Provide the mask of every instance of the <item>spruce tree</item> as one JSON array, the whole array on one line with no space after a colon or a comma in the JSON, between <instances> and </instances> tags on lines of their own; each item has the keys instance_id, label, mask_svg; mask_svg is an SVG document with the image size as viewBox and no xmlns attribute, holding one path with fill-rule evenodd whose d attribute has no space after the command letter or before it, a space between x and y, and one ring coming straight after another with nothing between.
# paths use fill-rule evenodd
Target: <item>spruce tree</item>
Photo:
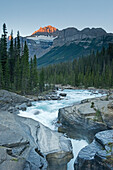
<instances>
[{"instance_id":1,"label":"spruce tree","mask_svg":"<svg viewBox=\"0 0 113 170\"><path fill-rule=\"evenodd\" d=\"M37 66L37 62L36 55L34 55L33 64L33 81L34 87L37 87L38 79L38 75Z\"/></svg>"},{"instance_id":2,"label":"spruce tree","mask_svg":"<svg viewBox=\"0 0 113 170\"><path fill-rule=\"evenodd\" d=\"M44 90L44 80L45 76L44 75L44 69L42 68L40 72L39 87L40 92L43 92Z\"/></svg>"},{"instance_id":3,"label":"spruce tree","mask_svg":"<svg viewBox=\"0 0 113 170\"><path fill-rule=\"evenodd\" d=\"M14 75L14 87L16 91L21 91L21 75L20 62L19 58L17 58L17 60L15 64Z\"/></svg>"},{"instance_id":4,"label":"spruce tree","mask_svg":"<svg viewBox=\"0 0 113 170\"><path fill-rule=\"evenodd\" d=\"M5 74L5 69L6 65L5 67L7 60L7 30L5 22L3 25L3 32L1 40L1 61L3 72L3 77Z\"/></svg>"},{"instance_id":5,"label":"spruce tree","mask_svg":"<svg viewBox=\"0 0 113 170\"><path fill-rule=\"evenodd\" d=\"M31 57L30 64L30 77L29 81L30 91L32 91L34 87L33 82L33 70L34 72L33 67L33 61Z\"/></svg>"},{"instance_id":6,"label":"spruce tree","mask_svg":"<svg viewBox=\"0 0 113 170\"><path fill-rule=\"evenodd\" d=\"M24 50L24 54L23 54L21 62L22 62L22 92L24 95L27 91L28 93L30 88L29 85L29 79L30 75L29 64L29 54L28 47L26 42L25 40Z\"/></svg>"},{"instance_id":7,"label":"spruce tree","mask_svg":"<svg viewBox=\"0 0 113 170\"><path fill-rule=\"evenodd\" d=\"M17 33L17 38L15 38L14 49L14 67L15 65L14 72L14 86L16 91L21 91L21 80L22 82L21 78L22 80L21 74L22 70L21 72L21 67L20 52L20 47L21 49L20 43L20 39L19 30Z\"/></svg>"},{"instance_id":8,"label":"spruce tree","mask_svg":"<svg viewBox=\"0 0 113 170\"><path fill-rule=\"evenodd\" d=\"M1 43L1 37L0 40L0 63L1 61L1 52L2 48Z\"/></svg>"},{"instance_id":9,"label":"spruce tree","mask_svg":"<svg viewBox=\"0 0 113 170\"><path fill-rule=\"evenodd\" d=\"M5 66L5 72L4 79L5 89L9 90L10 88L10 70L9 63L9 59L7 59Z\"/></svg>"},{"instance_id":10,"label":"spruce tree","mask_svg":"<svg viewBox=\"0 0 113 170\"><path fill-rule=\"evenodd\" d=\"M3 73L2 69L1 60L0 61L0 88L1 90L4 86L3 77Z\"/></svg>"},{"instance_id":11,"label":"spruce tree","mask_svg":"<svg viewBox=\"0 0 113 170\"><path fill-rule=\"evenodd\" d=\"M16 51L17 59L19 57L20 58L21 45L20 44L20 34L18 30L17 35L16 47Z\"/></svg>"}]
</instances>

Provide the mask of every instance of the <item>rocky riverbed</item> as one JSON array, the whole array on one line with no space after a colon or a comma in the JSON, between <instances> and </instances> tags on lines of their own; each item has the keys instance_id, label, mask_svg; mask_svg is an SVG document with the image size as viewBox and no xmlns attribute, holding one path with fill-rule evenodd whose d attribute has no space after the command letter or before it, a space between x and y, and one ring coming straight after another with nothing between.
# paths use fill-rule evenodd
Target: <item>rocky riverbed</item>
<instances>
[{"instance_id":1,"label":"rocky riverbed","mask_svg":"<svg viewBox=\"0 0 113 170\"><path fill-rule=\"evenodd\" d=\"M31 100L22 96L18 95L14 93L8 92L4 90L0 90L0 170L32 170L47 169L51 170L56 169L60 169L65 170L67 166L67 164L73 156L72 151L72 146L70 141L61 134L58 133L51 130L40 123L32 119L19 117L17 114L18 112L18 107L20 110L22 106L23 108L23 102L24 104L25 105L30 106L30 104Z\"/></svg>"},{"instance_id":2,"label":"rocky riverbed","mask_svg":"<svg viewBox=\"0 0 113 170\"><path fill-rule=\"evenodd\" d=\"M5 170L3 169L12 170L34 170L45 169L54 170L58 169L65 170L67 169L67 164L73 156L71 142L61 134L57 132L53 131L41 124L41 123L30 118L26 118L20 117L18 115L19 110L26 110L27 107L32 105L31 102L35 99L30 99L4 90L0 90L0 170ZM113 116L113 95L98 98L82 100L80 104L76 104L72 106L59 109L58 120L58 124L60 122L59 131L66 133L70 136L77 139L85 139L90 143L92 140L92 143L84 148L80 151L74 165L75 170L83 170L81 169L89 170L112 169L113 167ZM60 96L66 97L62 91Z\"/></svg>"}]
</instances>

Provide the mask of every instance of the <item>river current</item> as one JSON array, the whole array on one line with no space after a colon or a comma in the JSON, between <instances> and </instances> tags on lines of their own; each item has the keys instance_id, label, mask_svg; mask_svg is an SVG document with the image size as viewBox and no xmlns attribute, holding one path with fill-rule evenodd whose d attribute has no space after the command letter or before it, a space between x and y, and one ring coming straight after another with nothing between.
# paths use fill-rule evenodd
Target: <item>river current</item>
<instances>
[{"instance_id":1,"label":"river current","mask_svg":"<svg viewBox=\"0 0 113 170\"><path fill-rule=\"evenodd\" d=\"M57 122L58 115L58 111L59 109L64 107L73 105L75 103L79 103L81 100L89 98L100 97L103 95L97 91L94 94L92 91L84 90L72 90L66 89L63 91L57 91L57 94L62 93L62 92L67 94L67 96L62 99L64 100L58 100L42 101L38 101L31 103L34 104L30 107L28 107L26 111L20 111L20 112L19 116L31 118L42 123L44 125L55 131L59 130L58 129L56 122ZM79 151L88 144L85 140L82 140L70 139L72 143L73 149L74 158L68 163L68 170L72 170L74 169L73 165L75 160L77 156Z\"/></svg>"}]
</instances>

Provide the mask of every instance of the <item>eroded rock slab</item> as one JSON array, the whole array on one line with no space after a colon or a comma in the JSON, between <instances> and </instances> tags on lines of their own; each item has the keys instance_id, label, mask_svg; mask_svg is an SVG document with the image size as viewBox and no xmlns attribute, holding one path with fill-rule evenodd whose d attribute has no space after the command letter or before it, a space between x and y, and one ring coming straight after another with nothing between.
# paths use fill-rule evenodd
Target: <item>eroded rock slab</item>
<instances>
[{"instance_id":1,"label":"eroded rock slab","mask_svg":"<svg viewBox=\"0 0 113 170\"><path fill-rule=\"evenodd\" d=\"M62 135L60 135L56 132L51 131L50 129L44 126L40 123L32 119L19 117L18 115L9 113L10 112L2 111L0 113L0 148L3 147L6 149L2 149L2 152L0 152L0 170L2 170L10 168L20 170L36 170L43 169L41 170L47 169L47 167L51 169L51 168L50 164L48 167L48 164L46 160L50 161L52 164L53 160L56 160L64 169L64 166L66 170L67 163L72 157L72 147L70 141ZM57 165L58 164L54 164L54 166ZM9 163L9 168L8 166Z\"/></svg>"},{"instance_id":2,"label":"eroded rock slab","mask_svg":"<svg viewBox=\"0 0 113 170\"><path fill-rule=\"evenodd\" d=\"M91 141L97 132L113 128L113 113L112 104L112 100L106 100L106 97L100 97L102 98L88 99L87 99L81 102L81 104L78 104L60 109L59 110L58 117L58 121L60 124L59 131L64 132L65 132L72 137L77 138L89 139L89 141Z\"/></svg>"},{"instance_id":3,"label":"eroded rock slab","mask_svg":"<svg viewBox=\"0 0 113 170\"><path fill-rule=\"evenodd\" d=\"M40 124L40 128L38 133L38 137L39 141L38 139L39 143L38 141L39 147L41 152L45 154L48 162L49 162L49 165L48 169L56 169L58 168L63 169L61 168L66 169L67 161L68 163L73 156L72 153L72 149L71 142L67 139L61 134L57 133L59 132L54 132L51 130L48 131L48 128L43 126L43 125Z\"/></svg>"},{"instance_id":4,"label":"eroded rock slab","mask_svg":"<svg viewBox=\"0 0 113 170\"><path fill-rule=\"evenodd\" d=\"M93 142L89 145L82 149L79 153L76 160L75 159L74 168L76 170L83 170L81 169L88 170L113 170L113 130L109 130L101 132L100 132L96 134Z\"/></svg>"}]
</instances>

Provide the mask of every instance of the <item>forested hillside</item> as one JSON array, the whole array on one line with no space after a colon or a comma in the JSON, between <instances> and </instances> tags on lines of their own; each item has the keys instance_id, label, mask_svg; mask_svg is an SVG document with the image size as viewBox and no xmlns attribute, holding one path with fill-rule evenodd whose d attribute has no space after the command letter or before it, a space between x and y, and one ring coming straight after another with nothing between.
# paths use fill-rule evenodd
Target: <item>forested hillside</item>
<instances>
[{"instance_id":1,"label":"forested hillside","mask_svg":"<svg viewBox=\"0 0 113 170\"><path fill-rule=\"evenodd\" d=\"M62 84L65 85L69 84L75 86L84 86L86 87L91 86L103 88L108 88L113 87L113 44L111 43L107 49L104 48L104 46L100 52L97 51L96 53L93 52L89 55L85 57L82 57L78 59L76 59L72 62L68 62L52 65L49 66L43 69L44 70L45 80L46 83Z\"/></svg>"}]
</instances>

